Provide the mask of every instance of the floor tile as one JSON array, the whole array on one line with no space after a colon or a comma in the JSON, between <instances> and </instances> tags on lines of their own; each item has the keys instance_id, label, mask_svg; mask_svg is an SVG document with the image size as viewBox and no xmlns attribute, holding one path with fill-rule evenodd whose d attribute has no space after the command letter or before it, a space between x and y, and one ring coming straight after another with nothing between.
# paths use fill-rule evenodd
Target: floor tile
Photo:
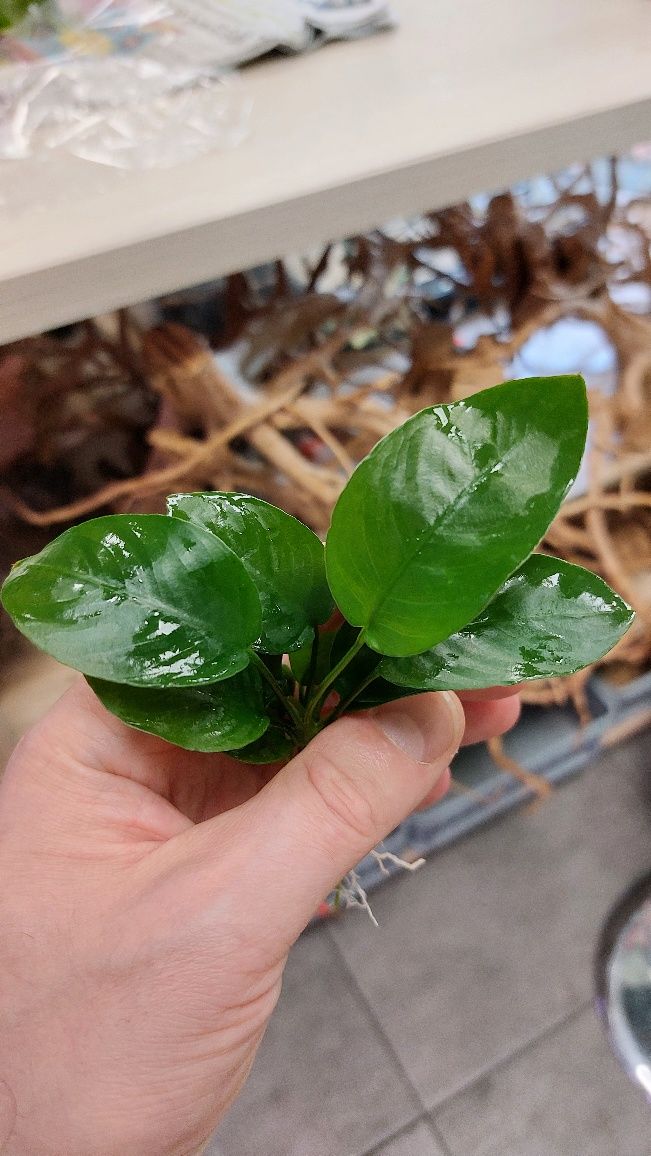
<instances>
[{"instance_id":1,"label":"floor tile","mask_svg":"<svg viewBox=\"0 0 651 1156\"><path fill-rule=\"evenodd\" d=\"M435 1142L432 1132L426 1123L420 1121L403 1132L397 1137L388 1141L374 1150L371 1156L442 1156L442 1148Z\"/></svg>"},{"instance_id":2,"label":"floor tile","mask_svg":"<svg viewBox=\"0 0 651 1156\"><path fill-rule=\"evenodd\" d=\"M346 973L323 928L306 933L290 957L281 1000L246 1089L217 1133L215 1153L225 1156L359 1156L408 1123L420 1108L366 1011L351 990Z\"/></svg>"},{"instance_id":3,"label":"floor tile","mask_svg":"<svg viewBox=\"0 0 651 1156\"><path fill-rule=\"evenodd\" d=\"M615 1062L594 1012L590 1009L499 1070L482 1078L478 1083L443 1107L435 1118L453 1156L551 1156L648 1156L651 1151L651 1112L642 1092L628 1081Z\"/></svg>"},{"instance_id":4,"label":"floor tile","mask_svg":"<svg viewBox=\"0 0 651 1156\"><path fill-rule=\"evenodd\" d=\"M580 777L562 787L534 813L521 810L433 858L418 874L399 877L371 897L379 928L352 911L329 929L425 1104L431 1108L478 1077L485 1070L566 1017L590 998L592 956L598 931L610 905L635 875L647 868L651 857L651 803L647 794L651 770L648 733L602 757Z\"/></svg>"}]
</instances>

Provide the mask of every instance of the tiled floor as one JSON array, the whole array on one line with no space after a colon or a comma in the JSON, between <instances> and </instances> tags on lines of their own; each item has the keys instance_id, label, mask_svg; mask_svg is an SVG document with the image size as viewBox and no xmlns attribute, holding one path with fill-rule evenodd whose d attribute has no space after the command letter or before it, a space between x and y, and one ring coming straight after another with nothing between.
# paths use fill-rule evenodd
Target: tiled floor
<instances>
[{"instance_id":1,"label":"tiled floor","mask_svg":"<svg viewBox=\"0 0 651 1156\"><path fill-rule=\"evenodd\" d=\"M616 1067L591 1006L591 963L597 933L610 906L633 879L651 866L651 753L648 733L609 753L532 814L520 810L432 859L420 872L389 883L372 897L379 930L357 912L307 934L292 955L283 998L245 1092L223 1125L209 1156L651 1156L651 1107Z\"/></svg>"},{"instance_id":2,"label":"tiled floor","mask_svg":"<svg viewBox=\"0 0 651 1156\"><path fill-rule=\"evenodd\" d=\"M651 1156L651 1109L615 1065L591 1006L591 964L596 935L611 904L633 879L651 865L651 752L648 732L607 754L535 812L518 811L432 859L420 872L389 883L372 897L379 930L357 912L305 934L290 957L282 999L247 1087L208 1150L208 1156ZM65 687L71 676L46 659L28 661L0 694L0 756Z\"/></svg>"}]
</instances>

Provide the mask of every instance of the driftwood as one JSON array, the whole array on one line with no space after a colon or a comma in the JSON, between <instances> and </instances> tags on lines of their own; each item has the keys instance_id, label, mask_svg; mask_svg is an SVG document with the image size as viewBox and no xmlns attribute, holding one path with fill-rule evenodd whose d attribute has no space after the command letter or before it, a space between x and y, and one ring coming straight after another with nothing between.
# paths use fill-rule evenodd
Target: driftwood
<instances>
[{"instance_id":1,"label":"driftwood","mask_svg":"<svg viewBox=\"0 0 651 1156\"><path fill-rule=\"evenodd\" d=\"M423 406L460 397L505 379L510 362L533 334L566 317L595 322L615 348L618 385L612 397L591 391L593 429L587 490L566 502L540 549L586 566L606 577L637 609L637 624L602 665L620 682L649 668L651 637L651 316L627 312L616 300L624 285L651 286L649 203L619 197L613 161L606 195L596 193L589 170L578 169L547 206L529 206L507 193L494 198L481 216L468 203L425 217L397 232L380 231L326 248L315 260L270 266L263 284L258 273L238 274L215 288L206 313L214 320L200 333L169 319L148 327L128 312L0 350L0 391L11 432L3 447L0 513L53 533L70 521L101 511L161 508L167 492L211 488L249 491L284 507L323 534L335 499L356 462L385 434ZM525 687L524 701L541 705L572 703L583 721L588 718L587 673ZM460 323L482 315L489 329L466 353L459 350Z\"/></svg>"}]
</instances>

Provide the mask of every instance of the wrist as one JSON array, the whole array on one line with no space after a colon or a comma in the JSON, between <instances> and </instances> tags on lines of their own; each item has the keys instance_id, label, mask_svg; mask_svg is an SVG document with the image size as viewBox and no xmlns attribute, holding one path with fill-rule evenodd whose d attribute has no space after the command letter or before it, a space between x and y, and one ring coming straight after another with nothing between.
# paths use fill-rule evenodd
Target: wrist
<instances>
[{"instance_id":1,"label":"wrist","mask_svg":"<svg viewBox=\"0 0 651 1156\"><path fill-rule=\"evenodd\" d=\"M0 1056L13 1053L10 1074L4 1065L0 1081L0 1156L85 1156L100 1151L104 1156L201 1156L210 1142L210 1137L201 1143L190 1138L193 1129L187 1120L164 1120L162 1111L148 1119L146 1112L122 1114L121 1096L112 1096L102 1080L101 1086L78 1077L78 1072L71 1079L65 1057L58 1048L24 1043L20 1055L3 1039L0 1043ZM33 1060L40 1055L44 1063Z\"/></svg>"}]
</instances>

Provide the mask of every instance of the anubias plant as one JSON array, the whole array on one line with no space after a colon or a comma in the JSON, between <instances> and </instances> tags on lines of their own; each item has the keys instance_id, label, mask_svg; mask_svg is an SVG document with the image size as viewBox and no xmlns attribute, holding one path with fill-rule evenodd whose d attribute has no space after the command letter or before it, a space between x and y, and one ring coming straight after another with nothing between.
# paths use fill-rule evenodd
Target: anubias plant
<instances>
[{"instance_id":1,"label":"anubias plant","mask_svg":"<svg viewBox=\"0 0 651 1156\"><path fill-rule=\"evenodd\" d=\"M58 660L81 671L106 707L128 724L194 751L227 751L244 762L268 763L286 759L341 714L428 690L482 688L571 673L603 656L631 625L632 611L597 575L554 558L532 553L555 515L580 466L587 430L587 392L580 376L512 381L455 403L426 408L382 440L355 470L336 504L325 547L310 529L278 508L248 495L210 492L170 496L167 515L129 514L101 517L70 528L38 554L15 565L5 583L1 599L22 633Z\"/></svg>"}]
</instances>

